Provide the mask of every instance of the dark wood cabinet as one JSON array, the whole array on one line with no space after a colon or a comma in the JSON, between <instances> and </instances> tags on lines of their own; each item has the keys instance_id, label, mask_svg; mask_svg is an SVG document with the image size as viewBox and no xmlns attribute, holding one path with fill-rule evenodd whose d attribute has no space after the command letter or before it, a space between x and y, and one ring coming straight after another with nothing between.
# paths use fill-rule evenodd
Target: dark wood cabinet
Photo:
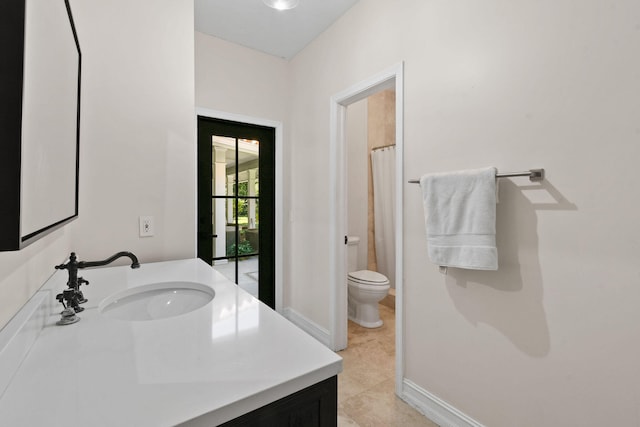
<instances>
[{"instance_id":1,"label":"dark wood cabinet","mask_svg":"<svg viewBox=\"0 0 640 427\"><path fill-rule=\"evenodd\" d=\"M256 426L263 427L337 427L337 375L330 378L241 416L221 425L225 427L252 427Z\"/></svg>"}]
</instances>

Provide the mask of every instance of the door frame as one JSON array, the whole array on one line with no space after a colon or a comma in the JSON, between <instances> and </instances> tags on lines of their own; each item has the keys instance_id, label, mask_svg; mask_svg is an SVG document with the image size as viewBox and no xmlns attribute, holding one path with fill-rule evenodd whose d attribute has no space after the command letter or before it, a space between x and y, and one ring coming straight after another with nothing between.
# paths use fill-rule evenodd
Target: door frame
<instances>
[{"instance_id":1,"label":"door frame","mask_svg":"<svg viewBox=\"0 0 640 427\"><path fill-rule=\"evenodd\" d=\"M396 301L395 311L396 325L395 337L396 359L395 387L397 395L401 393L404 370L404 358L403 335L404 328L403 267L403 150L404 146L403 133L403 86L403 72L404 64L401 62L330 97L330 160L329 164L330 192L333 196L330 200L330 268L329 273L332 280L330 299L330 344L333 350L341 350L347 347L347 302L348 298L346 282L346 246L344 240L347 231L346 186L346 108L350 105L382 90L395 88L395 107L396 127L395 131L396 155L395 187L396 191L395 221Z\"/></svg>"},{"instance_id":2,"label":"door frame","mask_svg":"<svg viewBox=\"0 0 640 427\"><path fill-rule=\"evenodd\" d=\"M275 240L275 310L282 315L283 305L283 227L284 223L283 208L283 123L267 119L248 116L211 109L196 107L195 111L196 123L197 128L197 117L200 116L216 119L231 121L261 126L275 128ZM195 178L197 184L197 169ZM196 254L197 252L197 239L196 241Z\"/></svg>"}]
</instances>

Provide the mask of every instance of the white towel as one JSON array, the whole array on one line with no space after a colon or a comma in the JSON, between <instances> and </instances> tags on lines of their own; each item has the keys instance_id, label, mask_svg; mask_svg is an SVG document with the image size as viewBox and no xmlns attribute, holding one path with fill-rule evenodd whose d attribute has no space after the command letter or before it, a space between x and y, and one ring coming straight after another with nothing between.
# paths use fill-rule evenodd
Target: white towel
<instances>
[{"instance_id":1,"label":"white towel","mask_svg":"<svg viewBox=\"0 0 640 427\"><path fill-rule=\"evenodd\" d=\"M496 167L425 175L420 180L423 197L429 257L433 263L440 266L482 270L498 270L497 250L495 240L496 206Z\"/></svg>"}]
</instances>

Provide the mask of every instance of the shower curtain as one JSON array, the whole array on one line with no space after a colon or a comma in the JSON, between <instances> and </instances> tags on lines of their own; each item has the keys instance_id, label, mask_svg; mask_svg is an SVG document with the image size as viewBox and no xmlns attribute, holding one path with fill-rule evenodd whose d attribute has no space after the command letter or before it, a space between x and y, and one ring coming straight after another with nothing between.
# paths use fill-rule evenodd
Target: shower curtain
<instances>
[{"instance_id":1,"label":"shower curtain","mask_svg":"<svg viewBox=\"0 0 640 427\"><path fill-rule=\"evenodd\" d=\"M371 152L371 157L373 181L375 250L378 272L385 275L389 280L392 288L395 288L395 146L375 149Z\"/></svg>"}]
</instances>

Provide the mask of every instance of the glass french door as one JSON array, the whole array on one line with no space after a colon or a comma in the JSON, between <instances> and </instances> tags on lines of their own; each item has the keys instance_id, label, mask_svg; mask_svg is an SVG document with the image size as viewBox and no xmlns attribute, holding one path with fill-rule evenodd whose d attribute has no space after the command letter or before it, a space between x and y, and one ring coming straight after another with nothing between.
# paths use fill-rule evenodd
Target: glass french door
<instances>
[{"instance_id":1,"label":"glass french door","mask_svg":"<svg viewBox=\"0 0 640 427\"><path fill-rule=\"evenodd\" d=\"M202 117L198 117L198 257L210 264L231 280L273 308L275 304L274 279L275 265L275 129L259 126Z\"/></svg>"}]
</instances>

